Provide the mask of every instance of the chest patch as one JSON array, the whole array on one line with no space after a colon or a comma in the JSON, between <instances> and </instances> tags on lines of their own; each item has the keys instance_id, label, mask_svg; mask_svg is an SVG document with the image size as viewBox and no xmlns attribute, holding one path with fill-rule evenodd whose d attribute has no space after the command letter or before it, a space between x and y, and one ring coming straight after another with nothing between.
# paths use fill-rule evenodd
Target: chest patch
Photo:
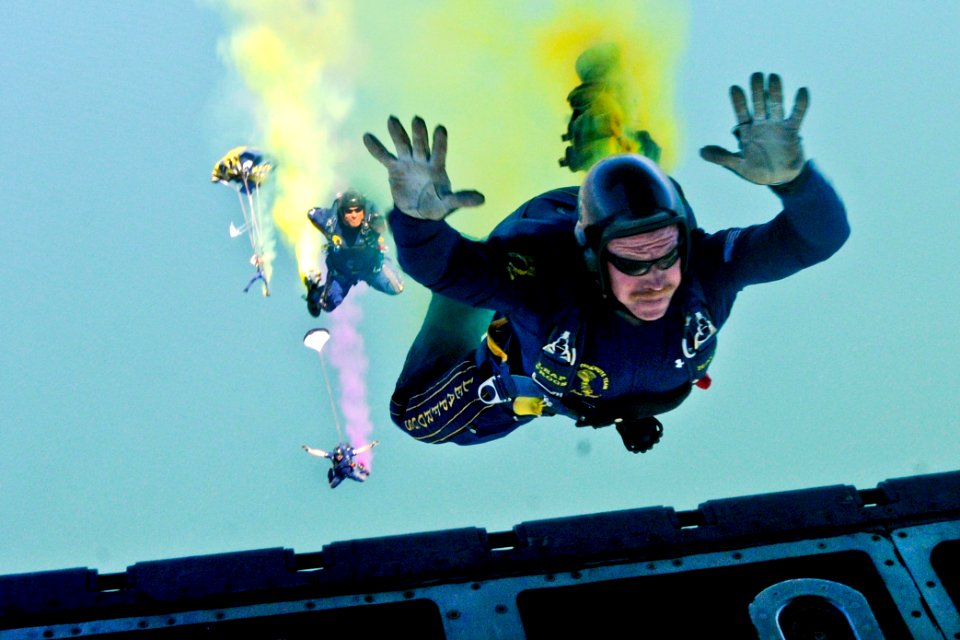
<instances>
[{"instance_id":1,"label":"chest patch","mask_svg":"<svg viewBox=\"0 0 960 640\"><path fill-rule=\"evenodd\" d=\"M576 373L577 383L571 390L571 392L582 397L589 398L597 398L601 397L603 391L608 390L610 382L609 378L605 371L599 367L587 364L581 364Z\"/></svg>"},{"instance_id":2,"label":"chest patch","mask_svg":"<svg viewBox=\"0 0 960 640\"><path fill-rule=\"evenodd\" d=\"M568 365L572 365L576 359L576 349L571 343L571 335L569 331L563 331L559 338L548 344L543 347L543 351Z\"/></svg>"},{"instance_id":3,"label":"chest patch","mask_svg":"<svg viewBox=\"0 0 960 640\"><path fill-rule=\"evenodd\" d=\"M683 355L689 359L693 358L699 353L701 349L711 341L718 331L708 316L702 310L686 316L682 346Z\"/></svg>"}]
</instances>

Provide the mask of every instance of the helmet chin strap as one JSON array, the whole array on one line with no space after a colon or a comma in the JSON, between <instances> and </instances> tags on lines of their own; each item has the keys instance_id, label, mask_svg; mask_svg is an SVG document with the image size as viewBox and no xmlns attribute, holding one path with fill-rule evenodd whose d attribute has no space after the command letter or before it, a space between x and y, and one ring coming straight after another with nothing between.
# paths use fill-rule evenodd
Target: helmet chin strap
<instances>
[{"instance_id":1,"label":"helmet chin strap","mask_svg":"<svg viewBox=\"0 0 960 640\"><path fill-rule=\"evenodd\" d=\"M582 246L586 248L588 247L588 242L585 233L584 229L579 220L575 227L575 237L578 243Z\"/></svg>"},{"instance_id":2,"label":"helmet chin strap","mask_svg":"<svg viewBox=\"0 0 960 640\"><path fill-rule=\"evenodd\" d=\"M616 314L620 316L632 325L637 326L643 325L649 321L636 317L633 313L628 310L626 306L617 299L612 293L604 292L603 294L604 300L612 309Z\"/></svg>"}]
</instances>

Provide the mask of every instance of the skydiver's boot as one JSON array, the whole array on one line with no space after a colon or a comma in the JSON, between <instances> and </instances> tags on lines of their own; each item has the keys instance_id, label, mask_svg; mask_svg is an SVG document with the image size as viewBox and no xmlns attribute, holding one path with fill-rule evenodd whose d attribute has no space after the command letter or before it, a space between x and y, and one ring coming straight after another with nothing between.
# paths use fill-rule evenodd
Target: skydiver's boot
<instances>
[{"instance_id":1,"label":"skydiver's boot","mask_svg":"<svg viewBox=\"0 0 960 640\"><path fill-rule=\"evenodd\" d=\"M304 276L303 282L307 288L307 293L305 297L307 304L308 311L312 317L319 317L323 307L324 288L321 279L320 274L316 272L310 272Z\"/></svg>"}]
</instances>

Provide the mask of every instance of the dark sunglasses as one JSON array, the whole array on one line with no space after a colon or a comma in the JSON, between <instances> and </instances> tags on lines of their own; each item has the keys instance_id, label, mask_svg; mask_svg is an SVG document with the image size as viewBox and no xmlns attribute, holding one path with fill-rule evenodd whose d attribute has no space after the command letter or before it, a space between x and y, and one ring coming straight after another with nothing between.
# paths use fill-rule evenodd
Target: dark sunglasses
<instances>
[{"instance_id":1,"label":"dark sunglasses","mask_svg":"<svg viewBox=\"0 0 960 640\"><path fill-rule=\"evenodd\" d=\"M657 259L651 261L647 261L627 258L614 254L609 251L604 252L607 260L617 269L623 273L632 276L639 276L646 275L655 267L660 270L666 270L673 266L680 258L680 246L678 245L665 255Z\"/></svg>"}]
</instances>

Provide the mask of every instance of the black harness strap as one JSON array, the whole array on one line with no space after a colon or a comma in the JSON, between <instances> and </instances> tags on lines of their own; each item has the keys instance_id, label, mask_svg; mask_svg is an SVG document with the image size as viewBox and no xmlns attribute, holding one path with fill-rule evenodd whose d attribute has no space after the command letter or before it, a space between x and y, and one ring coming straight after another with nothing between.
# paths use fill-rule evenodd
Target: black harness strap
<instances>
[{"instance_id":1,"label":"black harness strap","mask_svg":"<svg viewBox=\"0 0 960 640\"><path fill-rule=\"evenodd\" d=\"M571 392L578 380L576 374L585 341L580 307L570 307L559 320L552 331L548 343L542 348L531 377L510 373L507 354L512 336L505 318L500 318L491 325L488 334L487 353L493 366L493 376L480 386L481 400L488 404L515 402L518 398L543 400L540 409L547 415L561 414L576 419L576 426L599 428L615 424L627 449L635 453L649 450L660 438L663 428L656 416L676 408L688 397L694 384L706 376L706 370L715 352L717 331L710 318L702 288L695 278L685 286L683 342L681 346L682 363L688 374L688 381L675 390L662 393L646 393L602 402L598 405Z\"/></svg>"}]
</instances>

